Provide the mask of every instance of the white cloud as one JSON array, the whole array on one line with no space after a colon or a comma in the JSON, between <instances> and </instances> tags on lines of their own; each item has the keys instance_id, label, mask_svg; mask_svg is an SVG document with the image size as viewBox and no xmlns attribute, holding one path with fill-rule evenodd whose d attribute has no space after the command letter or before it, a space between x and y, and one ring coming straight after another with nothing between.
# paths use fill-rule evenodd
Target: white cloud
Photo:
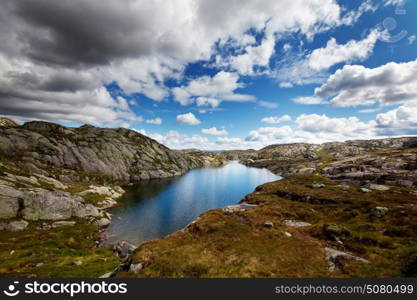
<instances>
[{"instance_id":1,"label":"white cloud","mask_svg":"<svg viewBox=\"0 0 417 300\"><path fill-rule=\"evenodd\" d=\"M261 119L261 122L273 124L281 123L282 122L290 121L293 119L288 115L284 115L280 117L277 116L265 117Z\"/></svg>"},{"instance_id":2,"label":"white cloud","mask_svg":"<svg viewBox=\"0 0 417 300\"><path fill-rule=\"evenodd\" d=\"M195 148L203 150L211 150L211 144L207 138L196 134L192 135L188 135L177 132L179 131L170 130L164 135L156 133L152 134L146 134L150 137L172 149L186 149Z\"/></svg>"},{"instance_id":3,"label":"white cloud","mask_svg":"<svg viewBox=\"0 0 417 300\"><path fill-rule=\"evenodd\" d=\"M258 46L247 46L245 50L246 53L238 56L232 57L230 63L231 67L239 72L239 74L246 75L253 75L255 66L267 67L270 59L274 53L275 41L274 37L270 36L262 41L262 43Z\"/></svg>"},{"instance_id":4,"label":"white cloud","mask_svg":"<svg viewBox=\"0 0 417 300\"><path fill-rule=\"evenodd\" d=\"M174 99L182 105L187 105L196 102L198 106L209 105L215 107L219 105L221 101L228 101L243 102L255 100L255 97L250 95L240 94L235 93L235 90L244 86L243 84L239 82L239 75L231 72L220 71L212 77L208 76L203 76L190 81L186 86L177 87L173 89Z\"/></svg>"},{"instance_id":5,"label":"white cloud","mask_svg":"<svg viewBox=\"0 0 417 300\"><path fill-rule=\"evenodd\" d=\"M211 106L213 108L218 107L220 103L220 101L218 99L214 98L202 97L198 97L197 99L196 97L196 102L197 106Z\"/></svg>"},{"instance_id":6,"label":"white cloud","mask_svg":"<svg viewBox=\"0 0 417 300\"><path fill-rule=\"evenodd\" d=\"M302 114L295 121L296 125L291 127L290 126L274 127L263 127L250 131L245 140L252 143L251 148L258 148L273 144L298 143L318 143L349 140L353 139L374 138L379 135L375 121L363 122L356 117L342 118L332 118L325 115L309 114Z\"/></svg>"},{"instance_id":7,"label":"white cloud","mask_svg":"<svg viewBox=\"0 0 417 300\"><path fill-rule=\"evenodd\" d=\"M274 102L264 101L263 102L262 100L258 102L260 106L267 108L273 109L278 107L278 104Z\"/></svg>"},{"instance_id":8,"label":"white cloud","mask_svg":"<svg viewBox=\"0 0 417 300\"><path fill-rule=\"evenodd\" d=\"M176 120L178 124L191 125L196 125L201 124L201 121L197 119L193 113L189 112L189 113L177 115L176 118Z\"/></svg>"},{"instance_id":9,"label":"white cloud","mask_svg":"<svg viewBox=\"0 0 417 300\"><path fill-rule=\"evenodd\" d=\"M282 88L292 88L294 85L292 83L288 82L282 82L278 85Z\"/></svg>"},{"instance_id":10,"label":"white cloud","mask_svg":"<svg viewBox=\"0 0 417 300\"><path fill-rule=\"evenodd\" d=\"M372 53L377 40L384 34L375 29L370 32L367 37L360 41L353 40L349 41L345 44L338 44L334 38L330 39L325 47L316 49L311 52L305 50L301 50L297 53L287 53L277 64L274 70L270 72L270 75L280 81L280 88L291 88L295 85L322 84L329 77L328 69L334 65L340 63L349 63L355 61L362 61L368 58Z\"/></svg>"},{"instance_id":11,"label":"white cloud","mask_svg":"<svg viewBox=\"0 0 417 300\"><path fill-rule=\"evenodd\" d=\"M383 113L377 115L376 120L377 125L381 130L387 134L393 135L406 134L417 134L417 101L408 103L390 111Z\"/></svg>"},{"instance_id":12,"label":"white cloud","mask_svg":"<svg viewBox=\"0 0 417 300\"><path fill-rule=\"evenodd\" d=\"M364 109L357 111L360 113L366 114L369 113L373 113L381 110L379 109L381 108L373 108L369 109Z\"/></svg>"},{"instance_id":13,"label":"white cloud","mask_svg":"<svg viewBox=\"0 0 417 300\"><path fill-rule=\"evenodd\" d=\"M347 65L340 69L330 76L325 84L315 90L315 94L319 97L327 98L331 98L331 103L336 106L345 107L363 105L371 105L378 103L381 105L390 105L406 103L407 102L417 100L417 60L404 63L399 63L391 62L376 68L367 68L363 66L355 65Z\"/></svg>"},{"instance_id":14,"label":"white cloud","mask_svg":"<svg viewBox=\"0 0 417 300\"><path fill-rule=\"evenodd\" d=\"M373 12L377 10L378 6L374 4L372 0L365 0L358 8L357 10L353 10L346 13L342 18L341 23L345 24L346 25L352 25L357 22L360 17L366 12L370 11ZM390 1L403 1L401 0L387 0Z\"/></svg>"},{"instance_id":15,"label":"white cloud","mask_svg":"<svg viewBox=\"0 0 417 300\"><path fill-rule=\"evenodd\" d=\"M299 129L309 132L331 133L338 134L342 135L347 137L352 136L352 137L362 135L367 136L366 132L370 130L369 124L361 122L357 117L341 118L331 118L325 115L311 114L302 114L297 118L296 122L298 125Z\"/></svg>"},{"instance_id":16,"label":"white cloud","mask_svg":"<svg viewBox=\"0 0 417 300\"><path fill-rule=\"evenodd\" d=\"M308 96L304 97L298 97L293 99L293 102L300 104L311 105L324 104L326 103L322 98L313 96Z\"/></svg>"},{"instance_id":17,"label":"white cloud","mask_svg":"<svg viewBox=\"0 0 417 300\"><path fill-rule=\"evenodd\" d=\"M215 127L211 127L213 128L203 129L201 131L202 133L208 135L220 136L224 135L228 135L228 132L224 129L219 130Z\"/></svg>"},{"instance_id":18,"label":"white cloud","mask_svg":"<svg viewBox=\"0 0 417 300\"><path fill-rule=\"evenodd\" d=\"M288 126L285 126L281 127L263 127L256 130L251 130L246 138L246 141L251 141L264 142L268 143L274 141L278 141L283 140L289 137L293 132L292 128Z\"/></svg>"},{"instance_id":19,"label":"white cloud","mask_svg":"<svg viewBox=\"0 0 417 300\"><path fill-rule=\"evenodd\" d=\"M365 39L359 41L353 40L350 41L345 44L338 44L335 38L331 38L327 43L326 47L316 49L309 55L308 62L310 68L318 71L327 69L336 64L344 62L361 61L369 57L372 53L377 40L381 36L381 32L373 29Z\"/></svg>"},{"instance_id":20,"label":"white cloud","mask_svg":"<svg viewBox=\"0 0 417 300\"><path fill-rule=\"evenodd\" d=\"M161 125L162 123L162 119L158 117L158 118L146 120L147 125L148 124Z\"/></svg>"}]
</instances>

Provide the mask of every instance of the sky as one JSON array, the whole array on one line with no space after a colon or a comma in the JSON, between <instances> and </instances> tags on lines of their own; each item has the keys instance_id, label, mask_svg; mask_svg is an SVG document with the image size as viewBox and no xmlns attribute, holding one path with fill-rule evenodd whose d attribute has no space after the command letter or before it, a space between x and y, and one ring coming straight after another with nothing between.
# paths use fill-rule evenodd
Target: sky
<instances>
[{"instance_id":1,"label":"sky","mask_svg":"<svg viewBox=\"0 0 417 300\"><path fill-rule=\"evenodd\" d=\"M233 0L59 0L2 0L0 12L0 114L21 123L33 120L44 120L70 126L89 124L100 127L123 127L133 129L175 149L196 148L204 150L259 149L267 145L298 142L313 143L417 135L417 1L411 0L249 0L245 1Z\"/></svg>"}]
</instances>

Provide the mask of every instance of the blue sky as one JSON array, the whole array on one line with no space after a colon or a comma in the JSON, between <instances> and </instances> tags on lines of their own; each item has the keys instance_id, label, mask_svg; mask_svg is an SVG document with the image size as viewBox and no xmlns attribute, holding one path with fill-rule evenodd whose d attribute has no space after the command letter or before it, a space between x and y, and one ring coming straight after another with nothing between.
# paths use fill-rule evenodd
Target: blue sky
<instances>
[{"instance_id":1,"label":"blue sky","mask_svg":"<svg viewBox=\"0 0 417 300\"><path fill-rule=\"evenodd\" d=\"M197 148L209 150L258 148L275 143L308 142L313 143L410 135L417 135L417 1L391 0L342 1L326 0L262 1L246 1L242 5L234 1L174 1L169 7L159 0L144 2L128 0L130 11L113 2L100 8L98 0L78 9L44 0L39 2L27 0L19 4L9 2L10 9L21 13L0 19L22 36L17 26L31 26L21 39L25 44L17 44L13 53L5 46L0 47L0 91L5 90L8 98L2 99L1 113L22 122L37 118L76 127L84 123L107 127L127 127L141 132L173 148ZM86 24L77 28L71 21L83 14L82 10L89 12L98 28L92 28ZM50 15L66 12L68 25L35 13L33 4ZM45 51L37 39L43 33L52 44ZM11 34L0 30L0 40L18 43ZM71 47L77 43L86 43L85 48ZM24 110L20 104L24 102L33 108ZM148 15L160 16L145 22ZM17 93L17 83L25 88ZM18 19L28 13L24 21Z\"/></svg>"}]
</instances>

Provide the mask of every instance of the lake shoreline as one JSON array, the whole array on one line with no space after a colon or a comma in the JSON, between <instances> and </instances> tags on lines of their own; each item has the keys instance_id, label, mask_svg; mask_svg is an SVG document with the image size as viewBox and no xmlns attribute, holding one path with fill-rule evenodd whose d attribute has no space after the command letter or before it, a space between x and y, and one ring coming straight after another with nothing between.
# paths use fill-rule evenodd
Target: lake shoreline
<instances>
[{"instance_id":1,"label":"lake shoreline","mask_svg":"<svg viewBox=\"0 0 417 300\"><path fill-rule=\"evenodd\" d=\"M115 244L123 240L133 244L138 244L142 242L167 235L183 228L201 214L209 210L236 204L247 194L251 192L260 184L281 178L264 169L246 167L234 160L221 167L195 169L179 177L168 179L150 181L137 184L127 193L125 197L118 201L119 205L109 212L113 215L112 222L103 233L104 237L113 236L105 240L102 244L106 245ZM126 231L126 227L131 227L135 235L141 230L149 237L138 240L130 233ZM120 232L126 236L117 240L113 237ZM139 219L146 219L148 223L141 223ZM164 222L161 218L160 214L164 214ZM169 227L170 229L157 228L158 227ZM154 236L146 231L146 230L152 231ZM172 206L172 210L165 209Z\"/></svg>"}]
</instances>

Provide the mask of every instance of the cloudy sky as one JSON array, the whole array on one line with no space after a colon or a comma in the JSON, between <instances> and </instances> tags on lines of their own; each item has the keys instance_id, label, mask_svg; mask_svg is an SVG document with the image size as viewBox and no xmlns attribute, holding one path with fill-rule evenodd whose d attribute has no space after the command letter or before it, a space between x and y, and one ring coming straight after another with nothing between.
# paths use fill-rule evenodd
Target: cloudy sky
<instances>
[{"instance_id":1,"label":"cloudy sky","mask_svg":"<svg viewBox=\"0 0 417 300\"><path fill-rule=\"evenodd\" d=\"M87 123L103 127L125 127L137 130L173 148L196 148L212 150L258 148L274 143L307 142L313 143L417 134L417 1L387 0L344 1L340 0L146 0L2 0L0 12L0 115L22 122L37 119L75 126Z\"/></svg>"}]
</instances>

